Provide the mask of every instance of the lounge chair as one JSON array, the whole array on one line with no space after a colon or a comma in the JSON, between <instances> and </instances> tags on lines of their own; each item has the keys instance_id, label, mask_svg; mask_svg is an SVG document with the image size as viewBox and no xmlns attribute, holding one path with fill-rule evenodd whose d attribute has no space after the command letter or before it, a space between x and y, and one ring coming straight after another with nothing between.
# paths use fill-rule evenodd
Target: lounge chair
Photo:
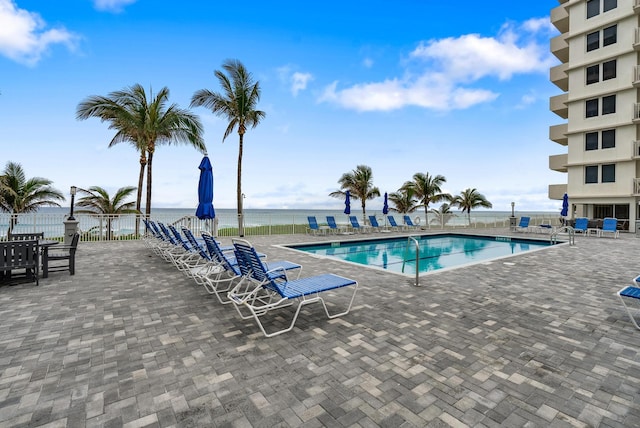
<instances>
[{"instance_id":1,"label":"lounge chair","mask_svg":"<svg viewBox=\"0 0 640 428\"><path fill-rule=\"evenodd\" d=\"M326 274L294 280L288 280L286 271L280 269L268 270L260 260L254 248L246 240L233 239L236 256L244 279L234 287L227 295L232 300L238 312L243 319L254 318L263 334L267 337L272 337L292 330L302 307L311 303L321 302L328 318L332 319L346 314L350 311L357 291L357 281L332 274ZM267 332L261 320L262 316L273 310L292 305L297 301L298 303L289 326L271 333ZM331 314L320 292L339 289L354 285L347 309L339 313Z\"/></svg>"},{"instance_id":2,"label":"lounge chair","mask_svg":"<svg viewBox=\"0 0 640 428\"><path fill-rule=\"evenodd\" d=\"M328 228L326 227L320 227L318 224L315 216L309 216L307 217L309 226L307 229L307 233L311 233L315 235L320 234L326 234L326 232Z\"/></svg>"},{"instance_id":3,"label":"lounge chair","mask_svg":"<svg viewBox=\"0 0 640 428\"><path fill-rule=\"evenodd\" d=\"M518 232L528 232L529 230L530 217L526 216L524 216L520 218L520 223L516 226L515 231Z\"/></svg>"},{"instance_id":4,"label":"lounge chair","mask_svg":"<svg viewBox=\"0 0 640 428\"><path fill-rule=\"evenodd\" d=\"M588 218L584 217L580 217L575 219L574 230L577 233L581 233L585 235L589 234L588 233Z\"/></svg>"},{"instance_id":5,"label":"lounge chair","mask_svg":"<svg viewBox=\"0 0 640 428\"><path fill-rule=\"evenodd\" d=\"M374 231L384 231L380 225L379 224L376 217L374 215L370 215L369 218L370 223L371 227ZM385 231L388 232L388 230Z\"/></svg>"},{"instance_id":6,"label":"lounge chair","mask_svg":"<svg viewBox=\"0 0 640 428\"><path fill-rule=\"evenodd\" d=\"M213 260L218 264L218 268L209 272L208 274L202 277L204 282L203 285L209 294L215 294L219 301L223 304L231 303L232 301L223 299L231 289L233 281L242 277L241 271L234 253L227 251L223 251L217 241L209 234L203 232L202 236L205 242L207 248ZM261 262L267 271L277 269L283 272L297 271L298 278L302 269L301 265L286 261ZM256 253L260 260L265 255Z\"/></svg>"},{"instance_id":7,"label":"lounge chair","mask_svg":"<svg viewBox=\"0 0 640 428\"><path fill-rule=\"evenodd\" d=\"M388 215L387 218L388 221L390 225L393 229L399 230L403 230L405 229L404 225L398 225L395 219L392 215Z\"/></svg>"},{"instance_id":8,"label":"lounge chair","mask_svg":"<svg viewBox=\"0 0 640 428\"><path fill-rule=\"evenodd\" d=\"M634 325L637 329L640 329L640 325L639 325L637 320L637 316L639 312L637 309L640 305L640 288L636 286L627 286L617 292L617 293L631 320ZM632 309L630 305L635 305L637 308ZM638 277L634 281L638 284ZM633 316L635 312L636 316Z\"/></svg>"},{"instance_id":9,"label":"lounge chair","mask_svg":"<svg viewBox=\"0 0 640 428\"><path fill-rule=\"evenodd\" d=\"M403 217L404 223L407 227L409 229L418 229L421 227L418 225L413 223L409 215L404 215Z\"/></svg>"},{"instance_id":10,"label":"lounge chair","mask_svg":"<svg viewBox=\"0 0 640 428\"><path fill-rule=\"evenodd\" d=\"M619 231L617 229L617 219L615 218L604 218L602 226L602 229L598 232L598 236L601 237L605 235L607 233L611 233L613 237L617 239L619 235Z\"/></svg>"},{"instance_id":11,"label":"lounge chair","mask_svg":"<svg viewBox=\"0 0 640 428\"><path fill-rule=\"evenodd\" d=\"M354 231L359 233L363 233L367 232L368 227L362 226L359 223L356 216L349 216L349 221L350 219L351 226Z\"/></svg>"},{"instance_id":12,"label":"lounge chair","mask_svg":"<svg viewBox=\"0 0 640 428\"><path fill-rule=\"evenodd\" d=\"M333 216L326 216L328 226L330 231L337 234L338 233L346 233L346 229L344 227L336 225L335 217Z\"/></svg>"}]
</instances>

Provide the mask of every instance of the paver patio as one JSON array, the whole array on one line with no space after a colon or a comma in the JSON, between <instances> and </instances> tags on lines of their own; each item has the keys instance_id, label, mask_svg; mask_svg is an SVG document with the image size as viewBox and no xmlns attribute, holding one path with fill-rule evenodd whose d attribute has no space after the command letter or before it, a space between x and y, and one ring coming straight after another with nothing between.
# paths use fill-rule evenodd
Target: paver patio
<instances>
[{"instance_id":1,"label":"paver patio","mask_svg":"<svg viewBox=\"0 0 640 428\"><path fill-rule=\"evenodd\" d=\"M306 306L293 331L274 338L264 338L253 321L242 321L232 307L220 305L215 298L145 248L142 242L80 243L75 277L59 271L35 284L0 286L0 426L94 427L283 426L526 426L535 427L594 426L621 427L640 426L640 333L632 325L614 293L639 273L640 238L625 233L618 239L576 236L576 246L560 245L549 249L424 276L421 287L411 286L412 278L320 258L272 246L276 244L332 239L299 235L248 238L272 260L287 259L304 265L303 276L331 272L356 279L360 286L352 313L335 320L327 320L320 305ZM507 234L506 230L469 232Z\"/></svg>"}]
</instances>

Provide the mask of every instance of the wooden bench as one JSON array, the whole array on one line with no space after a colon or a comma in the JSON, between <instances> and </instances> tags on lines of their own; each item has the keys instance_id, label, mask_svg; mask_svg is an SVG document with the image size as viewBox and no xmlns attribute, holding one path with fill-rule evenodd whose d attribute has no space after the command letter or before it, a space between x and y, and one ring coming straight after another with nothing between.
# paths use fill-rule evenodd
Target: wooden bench
<instances>
[{"instance_id":1,"label":"wooden bench","mask_svg":"<svg viewBox=\"0 0 640 428\"><path fill-rule=\"evenodd\" d=\"M32 277L38 286L39 284L38 278L39 274L39 246L37 240L23 240L21 241L6 241L0 242L0 270L5 276L10 278L13 270L21 269L25 269L25 273L26 277Z\"/></svg>"}]
</instances>

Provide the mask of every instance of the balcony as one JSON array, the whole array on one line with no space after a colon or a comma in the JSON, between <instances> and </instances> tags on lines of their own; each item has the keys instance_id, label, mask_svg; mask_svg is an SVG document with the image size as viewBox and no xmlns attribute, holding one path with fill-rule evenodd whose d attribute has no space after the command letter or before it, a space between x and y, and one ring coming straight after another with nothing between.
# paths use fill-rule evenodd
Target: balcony
<instances>
[{"instance_id":1,"label":"balcony","mask_svg":"<svg viewBox=\"0 0 640 428\"><path fill-rule=\"evenodd\" d=\"M637 140L633 142L633 149L632 156L631 154L632 159L640 159L640 141Z\"/></svg>"},{"instance_id":2,"label":"balcony","mask_svg":"<svg viewBox=\"0 0 640 428\"><path fill-rule=\"evenodd\" d=\"M566 92L568 91L568 81L569 81L567 72L568 68L568 63L564 63L557 66L552 67L550 70L550 81L563 91Z\"/></svg>"},{"instance_id":3,"label":"balcony","mask_svg":"<svg viewBox=\"0 0 640 428\"><path fill-rule=\"evenodd\" d=\"M565 124L555 125L549 127L549 139L563 146L567 146L568 142L567 131L568 133L568 125L566 122Z\"/></svg>"},{"instance_id":4,"label":"balcony","mask_svg":"<svg viewBox=\"0 0 640 428\"><path fill-rule=\"evenodd\" d=\"M551 23L562 33L568 32L569 28L569 13L564 5L561 5L551 10Z\"/></svg>"},{"instance_id":5,"label":"balcony","mask_svg":"<svg viewBox=\"0 0 640 428\"><path fill-rule=\"evenodd\" d=\"M567 184L552 184L548 186L548 195L549 199L556 200L562 200L565 193L567 193Z\"/></svg>"},{"instance_id":6,"label":"balcony","mask_svg":"<svg viewBox=\"0 0 640 428\"><path fill-rule=\"evenodd\" d=\"M549 156L549 169L554 171L561 172L567 172L567 168L568 154L561 154L559 155L553 155Z\"/></svg>"},{"instance_id":7,"label":"balcony","mask_svg":"<svg viewBox=\"0 0 640 428\"><path fill-rule=\"evenodd\" d=\"M640 195L640 178L634 178L633 181L633 195L636 196Z\"/></svg>"},{"instance_id":8,"label":"balcony","mask_svg":"<svg viewBox=\"0 0 640 428\"><path fill-rule=\"evenodd\" d=\"M633 8L634 12L634 13L639 14L640 12L640 0L634 0Z\"/></svg>"},{"instance_id":9,"label":"balcony","mask_svg":"<svg viewBox=\"0 0 640 428\"><path fill-rule=\"evenodd\" d=\"M550 44L550 49L551 53L557 57L561 62L565 63L569 61L569 45L567 39L568 33L564 33L551 39Z\"/></svg>"},{"instance_id":10,"label":"balcony","mask_svg":"<svg viewBox=\"0 0 640 428\"><path fill-rule=\"evenodd\" d=\"M636 51L640 51L640 28L635 28L634 36L633 49Z\"/></svg>"},{"instance_id":11,"label":"balcony","mask_svg":"<svg viewBox=\"0 0 640 428\"><path fill-rule=\"evenodd\" d=\"M632 118L633 123L640 123L640 103L634 103L634 107L633 120Z\"/></svg>"},{"instance_id":12,"label":"balcony","mask_svg":"<svg viewBox=\"0 0 640 428\"><path fill-rule=\"evenodd\" d=\"M632 76L632 83L634 87L640 87L640 65L636 65L635 67L634 65Z\"/></svg>"},{"instance_id":13,"label":"balcony","mask_svg":"<svg viewBox=\"0 0 640 428\"><path fill-rule=\"evenodd\" d=\"M551 97L550 96L549 107L550 111L551 111L559 116L564 119L568 119L568 108L567 104L568 100L568 93L565 93Z\"/></svg>"}]
</instances>

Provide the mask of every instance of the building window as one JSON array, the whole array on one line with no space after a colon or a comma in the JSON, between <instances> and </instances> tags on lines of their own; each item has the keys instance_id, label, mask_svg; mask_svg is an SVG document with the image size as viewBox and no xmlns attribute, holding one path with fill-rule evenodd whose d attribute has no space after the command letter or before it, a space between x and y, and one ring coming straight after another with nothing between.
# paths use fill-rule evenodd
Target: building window
<instances>
[{"instance_id":1,"label":"building window","mask_svg":"<svg viewBox=\"0 0 640 428\"><path fill-rule=\"evenodd\" d=\"M586 101L586 117L593 117L598 116L598 100L597 98L595 99L591 99Z\"/></svg>"},{"instance_id":2,"label":"building window","mask_svg":"<svg viewBox=\"0 0 640 428\"><path fill-rule=\"evenodd\" d=\"M587 52L595 50L599 48L599 31L588 34L587 35Z\"/></svg>"},{"instance_id":3,"label":"building window","mask_svg":"<svg viewBox=\"0 0 640 428\"><path fill-rule=\"evenodd\" d=\"M587 0L587 19L596 16L600 13L600 0Z\"/></svg>"},{"instance_id":4,"label":"building window","mask_svg":"<svg viewBox=\"0 0 640 428\"><path fill-rule=\"evenodd\" d=\"M615 78L617 73L616 71L617 67L616 60L612 60L610 61L604 62L602 65L602 80L608 80L613 79Z\"/></svg>"},{"instance_id":5,"label":"building window","mask_svg":"<svg viewBox=\"0 0 640 428\"><path fill-rule=\"evenodd\" d=\"M612 130L608 130L602 131L602 149L611 148L615 148L615 129L610 129Z\"/></svg>"},{"instance_id":6,"label":"building window","mask_svg":"<svg viewBox=\"0 0 640 428\"><path fill-rule=\"evenodd\" d=\"M616 95L611 95L602 98L602 115L611 114L616 112Z\"/></svg>"},{"instance_id":7,"label":"building window","mask_svg":"<svg viewBox=\"0 0 640 428\"><path fill-rule=\"evenodd\" d=\"M586 68L586 83L587 85L591 84L596 83L599 81L599 64L591 66L590 66Z\"/></svg>"},{"instance_id":8,"label":"building window","mask_svg":"<svg viewBox=\"0 0 640 428\"><path fill-rule=\"evenodd\" d=\"M605 183L614 183L615 181L615 164L608 164L606 165L602 165L602 182Z\"/></svg>"},{"instance_id":9,"label":"building window","mask_svg":"<svg viewBox=\"0 0 640 428\"><path fill-rule=\"evenodd\" d=\"M604 0L603 11L604 12L606 12L615 8L617 8L617 0Z\"/></svg>"},{"instance_id":10,"label":"building window","mask_svg":"<svg viewBox=\"0 0 640 428\"><path fill-rule=\"evenodd\" d=\"M596 132L585 133L585 149L586 151L597 150L598 148L598 133Z\"/></svg>"},{"instance_id":11,"label":"building window","mask_svg":"<svg viewBox=\"0 0 640 428\"><path fill-rule=\"evenodd\" d=\"M617 25L614 25L603 29L603 46L607 46L613 44L617 42Z\"/></svg>"},{"instance_id":12,"label":"building window","mask_svg":"<svg viewBox=\"0 0 640 428\"><path fill-rule=\"evenodd\" d=\"M585 169L585 182L586 184L597 183L598 181L598 166L586 166Z\"/></svg>"}]
</instances>

